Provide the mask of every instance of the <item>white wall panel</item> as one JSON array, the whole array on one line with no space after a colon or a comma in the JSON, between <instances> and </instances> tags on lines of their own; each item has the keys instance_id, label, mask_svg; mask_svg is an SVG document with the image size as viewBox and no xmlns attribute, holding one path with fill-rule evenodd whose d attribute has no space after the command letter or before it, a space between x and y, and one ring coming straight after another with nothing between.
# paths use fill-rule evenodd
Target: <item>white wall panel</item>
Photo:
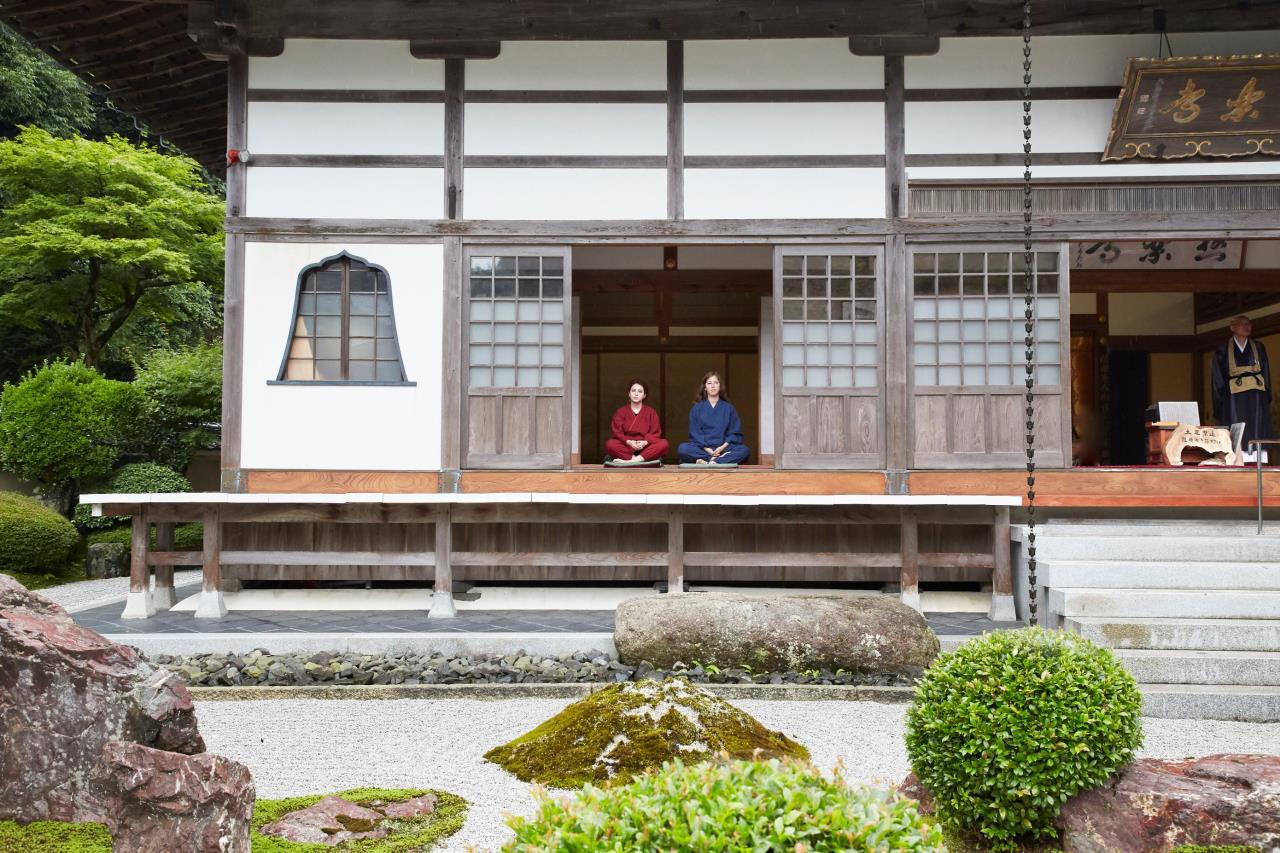
<instances>
[{"instance_id":1,"label":"white wall panel","mask_svg":"<svg viewBox=\"0 0 1280 853\"><path fill-rule=\"evenodd\" d=\"M792 218L884 218L884 169L686 169L685 209L687 217L693 219Z\"/></svg>"},{"instance_id":2,"label":"white wall panel","mask_svg":"<svg viewBox=\"0 0 1280 853\"><path fill-rule=\"evenodd\" d=\"M691 155L824 154L884 154L884 105L877 103L752 103L690 103L685 105L685 154Z\"/></svg>"},{"instance_id":3,"label":"white wall panel","mask_svg":"<svg viewBox=\"0 0 1280 853\"><path fill-rule=\"evenodd\" d=\"M1108 294L1108 332L1113 335L1189 335L1195 333L1193 293L1116 293Z\"/></svg>"},{"instance_id":4,"label":"white wall panel","mask_svg":"<svg viewBox=\"0 0 1280 853\"><path fill-rule=\"evenodd\" d=\"M287 39L283 53L277 57L250 57L249 62L249 88L316 89L393 89L442 90L444 81L444 64L442 60L417 60L410 54L408 41L340 40Z\"/></svg>"},{"instance_id":5,"label":"white wall panel","mask_svg":"<svg viewBox=\"0 0 1280 853\"><path fill-rule=\"evenodd\" d=\"M666 42L525 42L505 41L496 59L467 61L466 82L469 90L665 90Z\"/></svg>"},{"instance_id":6,"label":"white wall panel","mask_svg":"<svg viewBox=\"0 0 1280 853\"><path fill-rule=\"evenodd\" d=\"M255 154L443 154L444 108L442 104L325 103L291 103L253 102L248 105L248 149Z\"/></svg>"},{"instance_id":7,"label":"white wall panel","mask_svg":"<svg viewBox=\"0 0 1280 853\"><path fill-rule=\"evenodd\" d=\"M466 169L465 182L465 212L468 219L660 219L666 217L666 171L653 169L564 169L560 168L486 169Z\"/></svg>"},{"instance_id":8,"label":"white wall panel","mask_svg":"<svg viewBox=\"0 0 1280 853\"><path fill-rule=\"evenodd\" d=\"M1234 163L1227 162L1173 163L1144 161L1140 162L1129 161L1125 163L1063 166L1035 166L1032 173L1036 179L1091 177L1211 176L1218 175L1228 176L1280 174L1280 162L1259 161ZM963 179L976 180L995 178L1022 178L1022 165L993 167L907 167L909 180ZM1037 144L1037 150L1043 150L1042 144Z\"/></svg>"},{"instance_id":9,"label":"white wall panel","mask_svg":"<svg viewBox=\"0 0 1280 853\"><path fill-rule=\"evenodd\" d=\"M1035 86L1120 85L1127 60L1132 57L1155 57L1159 52L1156 35L1112 35L1036 37L1033 41L1033 77ZM906 88L1016 88L1022 85L1022 42L1020 38L943 38L938 54L931 56L906 57ZM1175 56L1247 54L1276 51L1280 41L1280 32L1257 31L1190 34L1174 34L1170 36Z\"/></svg>"},{"instance_id":10,"label":"white wall panel","mask_svg":"<svg viewBox=\"0 0 1280 853\"><path fill-rule=\"evenodd\" d=\"M685 83L687 89L832 89L883 88L883 63L879 57L857 57L849 51L848 39L818 39L691 41L685 43Z\"/></svg>"},{"instance_id":11,"label":"white wall panel","mask_svg":"<svg viewBox=\"0 0 1280 853\"><path fill-rule=\"evenodd\" d=\"M406 168L300 168L250 167L248 177L246 216L262 217L349 218L440 218L443 213L443 170Z\"/></svg>"},{"instance_id":12,"label":"white wall panel","mask_svg":"<svg viewBox=\"0 0 1280 853\"><path fill-rule=\"evenodd\" d=\"M387 470L435 470L440 468L443 248L438 244L355 245L339 243L250 243L246 246L243 427L242 465L247 468ZM289 337L298 274L303 267L344 250L386 268L390 277L400 348L407 378L417 383L414 387L268 386L276 377Z\"/></svg>"},{"instance_id":13,"label":"white wall panel","mask_svg":"<svg viewBox=\"0 0 1280 853\"><path fill-rule=\"evenodd\" d=\"M907 154L965 153L1021 153L1023 143L1022 103L1015 101L908 103L905 108ZM1114 101L1092 100L1041 101L1033 106L1033 139L1036 151L1069 152L1101 152L1105 145L1114 106Z\"/></svg>"},{"instance_id":14,"label":"white wall panel","mask_svg":"<svg viewBox=\"0 0 1280 853\"><path fill-rule=\"evenodd\" d=\"M497 155L516 154L539 155L627 155L666 154L666 109L664 104L546 104L476 103L467 105L465 122L466 150L467 155Z\"/></svg>"}]
</instances>

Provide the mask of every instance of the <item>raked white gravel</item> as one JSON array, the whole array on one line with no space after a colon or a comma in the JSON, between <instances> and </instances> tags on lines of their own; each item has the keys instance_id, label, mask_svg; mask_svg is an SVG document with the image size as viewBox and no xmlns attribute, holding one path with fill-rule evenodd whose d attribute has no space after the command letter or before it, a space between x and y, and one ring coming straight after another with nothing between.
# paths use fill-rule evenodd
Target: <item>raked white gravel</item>
<instances>
[{"instance_id":1,"label":"raked white gravel","mask_svg":"<svg viewBox=\"0 0 1280 853\"><path fill-rule=\"evenodd\" d=\"M259 797L269 798L335 791L360 786L441 788L465 797L472 804L466 825L441 848L447 851L496 850L511 836L503 821L504 814L531 814L534 804L528 786L482 758L486 751L528 730L563 708L569 700L535 699L501 700L442 699L438 700L309 700L201 701L197 708L199 724L210 751L241 761L252 770ZM848 779L896 785L909 770L903 739L905 706L869 702L735 701L769 728L780 730L808 747L816 764L826 772L841 761ZM1280 753L1280 725L1195 720L1146 719L1144 756L1186 758L1226 752Z\"/></svg>"},{"instance_id":2,"label":"raked white gravel","mask_svg":"<svg viewBox=\"0 0 1280 853\"><path fill-rule=\"evenodd\" d=\"M114 602L124 602L128 594L130 579L126 577L78 581L38 590L39 594L53 601L72 613L78 612ZM180 592L187 587L191 587L199 582L202 573L198 570L177 570L175 574L175 588Z\"/></svg>"}]
</instances>

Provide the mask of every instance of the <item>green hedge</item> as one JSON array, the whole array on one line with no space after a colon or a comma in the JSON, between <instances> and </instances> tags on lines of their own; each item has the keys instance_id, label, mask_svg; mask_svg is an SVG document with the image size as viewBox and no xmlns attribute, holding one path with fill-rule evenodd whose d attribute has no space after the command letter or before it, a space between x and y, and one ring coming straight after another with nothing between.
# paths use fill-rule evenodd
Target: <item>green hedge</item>
<instances>
[{"instance_id":1,"label":"green hedge","mask_svg":"<svg viewBox=\"0 0 1280 853\"><path fill-rule=\"evenodd\" d=\"M147 493L183 493L191 491L190 483L182 474L170 468L149 461L124 465L115 472L110 482L101 492L116 494ZM77 526L84 530L107 530L128 523L130 518L122 516L92 516L90 505L78 504L74 512L74 520Z\"/></svg>"},{"instance_id":2,"label":"green hedge","mask_svg":"<svg viewBox=\"0 0 1280 853\"><path fill-rule=\"evenodd\" d=\"M603 789L588 785L577 798L562 800L544 797L535 816L508 820L517 835L504 849L521 853L544 851L719 851L939 851L945 850L940 829L918 814L916 802L886 791L848 786L839 777L827 779L807 763L771 761L715 761L687 766L676 760L623 786Z\"/></svg>"},{"instance_id":3,"label":"green hedge","mask_svg":"<svg viewBox=\"0 0 1280 853\"><path fill-rule=\"evenodd\" d=\"M199 522L174 526L174 549L180 551L197 551L202 549L202 526ZM131 529L127 527L118 527L107 530L90 532L86 537L86 544L109 543L118 543L128 546L131 542ZM156 548L156 533L153 528L151 536L151 547Z\"/></svg>"},{"instance_id":4,"label":"green hedge","mask_svg":"<svg viewBox=\"0 0 1280 853\"><path fill-rule=\"evenodd\" d=\"M935 799L940 817L960 831L980 834L994 851L1017 850L1017 840L1055 837L1053 823L1065 801L1079 791L1099 786L1131 760L1143 740L1140 719L1141 696L1134 680L1111 652L1072 634L1032 628L1014 631L998 631L966 642L954 652L942 655L923 675L907 717L906 746L913 770Z\"/></svg>"},{"instance_id":5,"label":"green hedge","mask_svg":"<svg viewBox=\"0 0 1280 853\"><path fill-rule=\"evenodd\" d=\"M0 571L37 573L57 571L65 566L78 538L75 527L58 513L33 498L10 492L0 492Z\"/></svg>"}]
</instances>

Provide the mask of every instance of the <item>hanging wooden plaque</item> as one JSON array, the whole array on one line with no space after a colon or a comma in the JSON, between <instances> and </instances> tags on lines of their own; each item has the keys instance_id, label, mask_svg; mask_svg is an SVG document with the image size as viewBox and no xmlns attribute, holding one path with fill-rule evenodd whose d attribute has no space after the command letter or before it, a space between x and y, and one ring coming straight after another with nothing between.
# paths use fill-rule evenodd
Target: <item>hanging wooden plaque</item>
<instances>
[{"instance_id":1,"label":"hanging wooden plaque","mask_svg":"<svg viewBox=\"0 0 1280 853\"><path fill-rule=\"evenodd\" d=\"M1256 155L1280 156L1280 55L1221 57L1178 57L1166 59L1130 59L1115 110L1103 160L1135 159L1178 160L1193 157L1229 158Z\"/></svg>"}]
</instances>

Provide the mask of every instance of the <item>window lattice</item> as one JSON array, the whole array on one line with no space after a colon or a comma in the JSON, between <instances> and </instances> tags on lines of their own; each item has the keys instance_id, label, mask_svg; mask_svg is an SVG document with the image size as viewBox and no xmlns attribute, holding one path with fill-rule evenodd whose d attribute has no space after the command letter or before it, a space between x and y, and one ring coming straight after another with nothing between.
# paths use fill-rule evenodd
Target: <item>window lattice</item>
<instances>
[{"instance_id":1,"label":"window lattice","mask_svg":"<svg viewBox=\"0 0 1280 853\"><path fill-rule=\"evenodd\" d=\"M785 255L782 260L782 378L784 387L843 388L874 388L878 386L877 281L876 260L873 256L818 255Z\"/></svg>"},{"instance_id":2,"label":"window lattice","mask_svg":"<svg viewBox=\"0 0 1280 853\"><path fill-rule=\"evenodd\" d=\"M390 287L385 271L344 255L306 272L300 285L294 328L282 378L297 381L364 381L399 382L405 379L396 338Z\"/></svg>"},{"instance_id":3,"label":"window lattice","mask_svg":"<svg viewBox=\"0 0 1280 853\"><path fill-rule=\"evenodd\" d=\"M468 359L470 387L561 388L564 383L565 355L565 298L564 259L559 256L518 255L471 256L470 267Z\"/></svg>"},{"instance_id":4,"label":"window lattice","mask_svg":"<svg viewBox=\"0 0 1280 853\"><path fill-rule=\"evenodd\" d=\"M915 252L913 263L913 337L914 382L916 386L996 386L1021 385L1025 379L1025 283L1022 252L925 252ZM1058 253L1038 252L1035 259L1035 288L1036 378L1039 385L1058 385L1061 381L1061 332Z\"/></svg>"}]
</instances>

